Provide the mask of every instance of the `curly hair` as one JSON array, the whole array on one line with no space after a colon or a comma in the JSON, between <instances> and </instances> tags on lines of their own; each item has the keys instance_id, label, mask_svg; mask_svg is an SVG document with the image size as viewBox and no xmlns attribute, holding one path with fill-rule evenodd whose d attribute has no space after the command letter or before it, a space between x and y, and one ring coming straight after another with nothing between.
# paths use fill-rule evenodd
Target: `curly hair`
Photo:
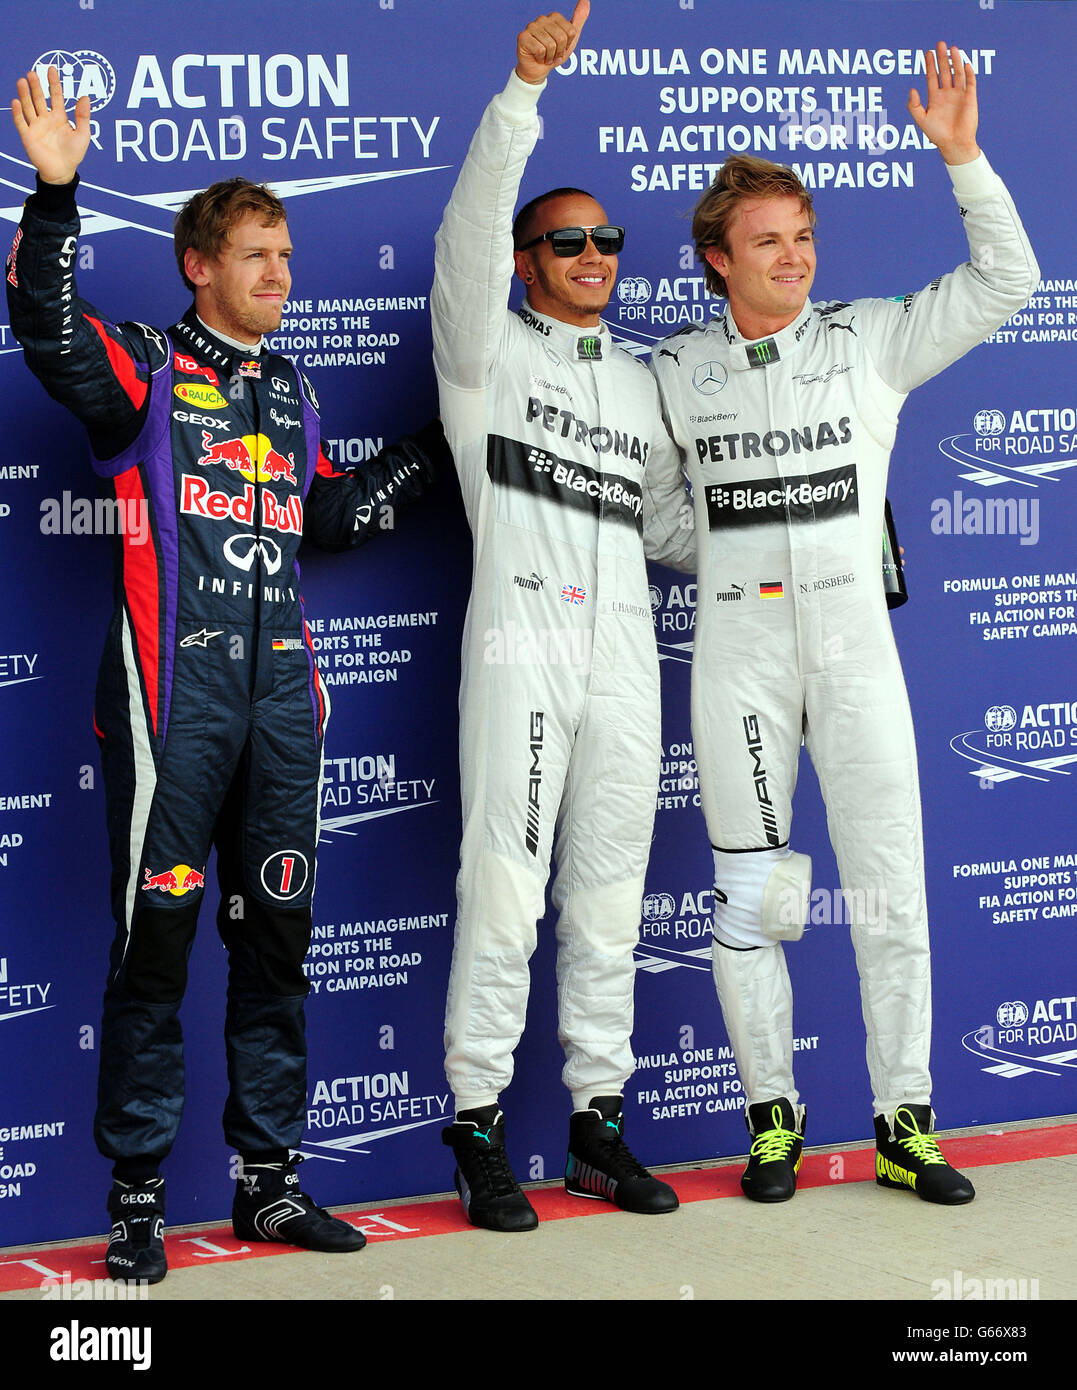
<instances>
[{"instance_id":1,"label":"curly hair","mask_svg":"<svg viewBox=\"0 0 1077 1390\"><path fill-rule=\"evenodd\" d=\"M263 226L274 226L287 219L283 202L266 185L254 183L239 176L212 185L194 196L181 208L174 221L174 250L180 274L187 288L193 292L195 288L187 276L184 265L186 250L193 249L201 255L213 259L218 257L233 227L249 215L258 216Z\"/></svg>"},{"instance_id":2,"label":"curly hair","mask_svg":"<svg viewBox=\"0 0 1077 1390\"><path fill-rule=\"evenodd\" d=\"M734 155L725 161L713 182L697 203L693 216L692 231L697 259L703 263L706 288L713 294L724 297L728 294L725 280L706 259L707 250L715 247L729 256L728 231L738 203L749 198L775 198L792 196L799 199L801 207L815 227L812 199L793 169L752 156Z\"/></svg>"}]
</instances>

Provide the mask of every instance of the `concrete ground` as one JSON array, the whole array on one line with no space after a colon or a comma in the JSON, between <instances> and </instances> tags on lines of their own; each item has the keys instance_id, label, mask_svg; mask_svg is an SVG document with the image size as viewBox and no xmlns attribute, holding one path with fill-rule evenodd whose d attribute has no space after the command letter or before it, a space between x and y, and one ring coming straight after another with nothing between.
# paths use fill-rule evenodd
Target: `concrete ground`
<instances>
[{"instance_id":1,"label":"concrete ground","mask_svg":"<svg viewBox=\"0 0 1077 1390\"><path fill-rule=\"evenodd\" d=\"M908 1193L880 1189L871 1178L871 1148L843 1149L851 1180L833 1182L835 1160L824 1151L808 1149L798 1195L792 1202L761 1206L738 1195L742 1161L668 1171L683 1198L677 1213L646 1218L565 1197L558 1183L530 1189L541 1218L537 1231L511 1237L460 1226L458 1206L444 1194L368 1210L370 1241L365 1251L341 1257L302 1252L201 1260L191 1267L176 1267L138 1303L91 1301L85 1278L47 1299L40 1285L0 1295L0 1332L63 1320L128 1319L157 1327L174 1358L187 1358L191 1302L216 1305L198 1312L197 1326L232 1326L237 1317L264 1331L273 1366L292 1349L275 1336L285 1303L305 1303L301 1326L317 1339L347 1325L379 1326L410 1329L400 1353L418 1357L431 1350L432 1325L402 1311L404 1303L501 1303L505 1328L527 1317L529 1356L544 1357L550 1351L526 1305L545 1301L622 1304L583 1315L597 1329L623 1328L618 1359L635 1345L667 1346L668 1324L632 1310L639 1303L711 1304L704 1328L721 1328L720 1340L776 1336L777 1364L787 1366L793 1345L825 1352L870 1328L872 1355L886 1359L909 1349L1012 1360L1021 1352L1045 1370L1068 1331L1068 1303L1077 1297L1077 1152L964 1167L978 1188L975 1202L955 1208L933 1206ZM999 1128L1027 1146L1035 1129L1059 1137L1076 1116L955 1134L997 1148ZM45 1268L58 1267L72 1246L0 1251L0 1262L29 1257ZM381 1308L344 1324L333 1304L381 1303ZM222 1248L237 1246L228 1226L217 1231ZM583 1317L569 1314L549 1328L581 1324ZM80 1247L100 1260L101 1240ZM428 1222L443 1233L413 1236ZM1068 1134L1044 1147L1065 1148ZM468 1327L486 1325L472 1312Z\"/></svg>"}]
</instances>

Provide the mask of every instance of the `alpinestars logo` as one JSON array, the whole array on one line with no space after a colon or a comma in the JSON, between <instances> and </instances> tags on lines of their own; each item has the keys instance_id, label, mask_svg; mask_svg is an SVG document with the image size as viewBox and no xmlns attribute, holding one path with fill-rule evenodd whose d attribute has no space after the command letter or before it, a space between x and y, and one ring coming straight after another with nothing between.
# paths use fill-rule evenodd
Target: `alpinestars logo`
<instances>
[{"instance_id":1,"label":"alpinestars logo","mask_svg":"<svg viewBox=\"0 0 1077 1390\"><path fill-rule=\"evenodd\" d=\"M542 778L540 756L543 745L544 712L532 710L530 718L530 744L531 764L529 772L525 832L525 845L530 853L537 857L539 843L540 821L540 794Z\"/></svg>"}]
</instances>

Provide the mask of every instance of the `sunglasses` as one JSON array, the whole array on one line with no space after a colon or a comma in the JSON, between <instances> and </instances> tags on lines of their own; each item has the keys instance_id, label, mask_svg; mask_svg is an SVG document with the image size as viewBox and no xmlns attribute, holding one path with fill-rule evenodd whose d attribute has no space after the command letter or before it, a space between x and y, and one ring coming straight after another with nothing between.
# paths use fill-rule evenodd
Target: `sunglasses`
<instances>
[{"instance_id":1,"label":"sunglasses","mask_svg":"<svg viewBox=\"0 0 1077 1390\"><path fill-rule=\"evenodd\" d=\"M574 257L583 253L589 235L597 253L601 255L616 255L623 249L625 234L625 228L603 225L591 227L574 226L555 229L536 237L518 249L522 251L530 249L543 241L548 241L556 257Z\"/></svg>"}]
</instances>

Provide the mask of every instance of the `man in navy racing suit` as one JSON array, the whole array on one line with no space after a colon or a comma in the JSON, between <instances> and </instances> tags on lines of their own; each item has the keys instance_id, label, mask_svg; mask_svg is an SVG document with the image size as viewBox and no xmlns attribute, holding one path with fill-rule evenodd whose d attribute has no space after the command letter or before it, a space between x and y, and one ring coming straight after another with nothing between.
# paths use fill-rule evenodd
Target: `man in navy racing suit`
<instances>
[{"instance_id":1,"label":"man in navy racing suit","mask_svg":"<svg viewBox=\"0 0 1077 1390\"><path fill-rule=\"evenodd\" d=\"M77 295L73 270L79 226L75 192L89 134L88 101L79 101L74 128L66 119L57 71L49 69L51 106L35 74L19 82L14 121L38 176L6 267L11 324L43 386L86 425L98 473L125 515L145 518L145 527L124 527L116 563L116 602L98 678L94 712L105 782L116 931L104 1004L95 1139L114 1164L108 1270L113 1277L157 1282L168 1270L163 1244L164 1184L157 1169L172 1147L183 1104L183 1053L178 1017L211 843L217 848L221 902L217 925L230 957L225 1039L230 1087L224 1114L225 1137L242 1158L232 1214L236 1236L329 1251L362 1248L362 1233L325 1213L301 1192L293 1158L306 1118L305 957L310 937L323 735L329 706L304 621L296 553L303 537L333 551L359 545L379 526L382 506L399 506L426 489L441 431L391 447L354 474L337 472L321 450L317 400L293 362L264 349L263 335L278 328L291 281L285 208L267 188L237 178L192 198L176 219L175 253L194 305L168 332L139 323L111 324Z\"/></svg>"},{"instance_id":2,"label":"man in navy racing suit","mask_svg":"<svg viewBox=\"0 0 1077 1390\"><path fill-rule=\"evenodd\" d=\"M970 245L970 261L905 299L810 304L815 255L811 199L792 170L745 156L729 159L697 206L692 232L711 292L729 299L724 316L686 328L654 353L652 365L694 489L699 541L699 597L693 666L693 731L703 806L715 860L714 978L746 1098L746 1117L753 1141L742 1186L758 1202L794 1196L805 1118L793 1077L792 995L781 942L801 934L808 900L810 860L788 847L801 736L817 771L850 918L859 975L874 1103L878 1182L947 1205L972 1200L973 1185L946 1163L932 1134L930 1050L930 963L919 792L912 721L880 577L886 475L900 409L908 392L966 353L1025 304L1038 281L1038 269L1010 197L978 148L975 77L958 52L941 44L926 56L928 107L912 92L908 109L946 162Z\"/></svg>"}]
</instances>

